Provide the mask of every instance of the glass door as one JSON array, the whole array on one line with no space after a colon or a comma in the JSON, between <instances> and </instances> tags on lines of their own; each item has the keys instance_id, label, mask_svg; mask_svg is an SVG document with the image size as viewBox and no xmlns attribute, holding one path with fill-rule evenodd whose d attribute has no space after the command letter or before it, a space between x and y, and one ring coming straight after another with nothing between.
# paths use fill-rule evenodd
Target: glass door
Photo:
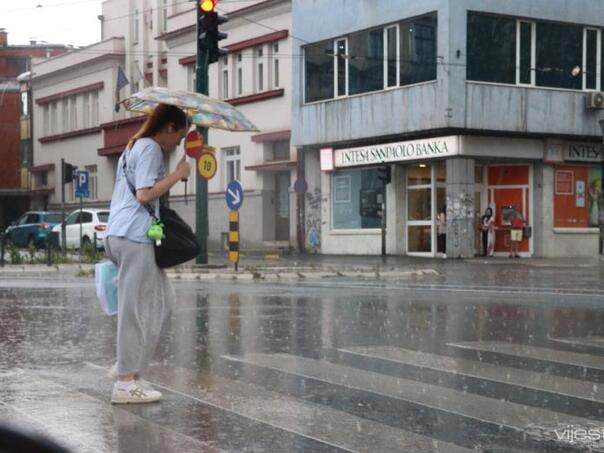
<instances>
[{"instance_id":1,"label":"glass door","mask_svg":"<svg viewBox=\"0 0 604 453\"><path fill-rule=\"evenodd\" d=\"M432 183L432 166L425 164L418 164L407 167L407 236L407 254L424 255L432 255L433 251L433 245L435 241L433 224L434 214L434 209Z\"/></svg>"}]
</instances>

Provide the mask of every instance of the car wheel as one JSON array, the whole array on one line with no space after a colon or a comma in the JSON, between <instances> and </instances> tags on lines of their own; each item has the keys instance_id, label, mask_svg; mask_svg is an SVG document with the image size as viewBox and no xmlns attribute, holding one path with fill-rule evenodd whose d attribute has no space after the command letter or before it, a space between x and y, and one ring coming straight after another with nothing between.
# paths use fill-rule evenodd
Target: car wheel
<instances>
[{"instance_id":1,"label":"car wheel","mask_svg":"<svg viewBox=\"0 0 604 453\"><path fill-rule=\"evenodd\" d=\"M90 246L91 242L90 238L88 236L84 236L82 239L82 248L86 248Z\"/></svg>"}]
</instances>

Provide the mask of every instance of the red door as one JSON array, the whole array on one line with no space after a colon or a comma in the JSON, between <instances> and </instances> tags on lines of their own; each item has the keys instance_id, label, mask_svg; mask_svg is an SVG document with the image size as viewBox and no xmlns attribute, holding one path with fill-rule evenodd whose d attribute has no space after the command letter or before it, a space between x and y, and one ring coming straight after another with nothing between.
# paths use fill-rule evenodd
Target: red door
<instances>
[{"instance_id":1,"label":"red door","mask_svg":"<svg viewBox=\"0 0 604 453\"><path fill-rule=\"evenodd\" d=\"M494 206L495 214L495 221L497 228L496 233L495 252L508 252L510 249L510 229L509 222L505 222L506 214L512 207L516 208L522 215L526 224L530 225L531 220L529 217L529 167L524 165L519 166L507 166L489 167L489 177L488 181L489 189L489 205ZM519 252L530 252L529 238L523 238L523 239L519 247Z\"/></svg>"}]
</instances>

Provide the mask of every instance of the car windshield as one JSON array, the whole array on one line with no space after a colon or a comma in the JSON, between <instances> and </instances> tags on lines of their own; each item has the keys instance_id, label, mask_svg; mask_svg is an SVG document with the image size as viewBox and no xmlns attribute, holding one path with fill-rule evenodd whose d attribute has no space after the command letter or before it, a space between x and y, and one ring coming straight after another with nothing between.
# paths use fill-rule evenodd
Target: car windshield
<instances>
[{"instance_id":1,"label":"car windshield","mask_svg":"<svg viewBox=\"0 0 604 453\"><path fill-rule=\"evenodd\" d=\"M59 213L54 213L50 214L46 214L44 218L47 223L60 223L62 220L62 215Z\"/></svg>"},{"instance_id":2,"label":"car windshield","mask_svg":"<svg viewBox=\"0 0 604 453\"><path fill-rule=\"evenodd\" d=\"M99 212L97 213L99 221L105 223L109 222L108 221L109 213L108 211L103 211L105 212Z\"/></svg>"}]
</instances>

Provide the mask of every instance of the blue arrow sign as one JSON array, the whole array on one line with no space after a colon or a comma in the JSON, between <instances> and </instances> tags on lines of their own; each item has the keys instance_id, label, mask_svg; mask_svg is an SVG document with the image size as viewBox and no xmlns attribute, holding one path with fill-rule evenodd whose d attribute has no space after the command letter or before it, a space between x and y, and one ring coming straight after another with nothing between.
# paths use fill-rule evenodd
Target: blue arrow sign
<instances>
[{"instance_id":1,"label":"blue arrow sign","mask_svg":"<svg viewBox=\"0 0 604 453\"><path fill-rule=\"evenodd\" d=\"M89 198L89 171L77 171L76 187L76 191L75 196L78 198Z\"/></svg>"},{"instance_id":2,"label":"blue arrow sign","mask_svg":"<svg viewBox=\"0 0 604 453\"><path fill-rule=\"evenodd\" d=\"M229 183L227 187L225 196L227 205L229 209L235 211L239 210L243 202L244 195L242 187L238 181L234 180Z\"/></svg>"}]
</instances>

